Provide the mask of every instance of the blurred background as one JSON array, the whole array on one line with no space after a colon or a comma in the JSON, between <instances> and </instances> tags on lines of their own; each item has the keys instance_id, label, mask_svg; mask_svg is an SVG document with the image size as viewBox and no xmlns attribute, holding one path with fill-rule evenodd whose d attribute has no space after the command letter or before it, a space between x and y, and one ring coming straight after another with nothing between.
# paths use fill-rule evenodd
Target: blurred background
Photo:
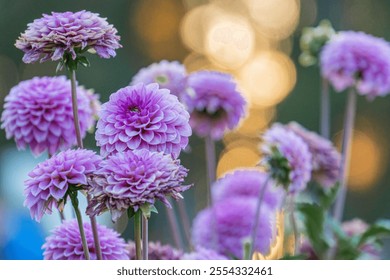
<instances>
[{"instance_id":1,"label":"blurred background","mask_svg":"<svg viewBox=\"0 0 390 280\"><path fill-rule=\"evenodd\" d=\"M14 47L15 40L26 28L27 24L45 13L53 11L76 11L84 9L99 13L118 29L123 47L117 53L117 58L107 60L90 56L91 67L78 70L78 82L100 93L102 103L107 101L111 93L129 84L132 77L140 68L163 59L183 62L189 72L201 69L213 69L231 73L236 79L249 104L248 115L237 131L230 133L217 145L218 159L217 176L238 167L254 166L259 161L258 144L258 135L274 121L287 122L294 120L310 129L318 131L319 117L319 75L317 67L303 68L298 63L300 34L303 27L317 25L321 19L329 19L336 30L359 30L390 40L390 2L386 0L166 0L130 0L102 1L70 0L66 1L24 0L14 1L0 0L0 114L2 110L4 98L12 87L21 81L36 76L55 75L56 63L33 64L29 65L22 63L22 52ZM352 162L345 219L359 217L369 222L382 218L390 218L390 189L389 142L390 97L378 98L371 103L359 96L356 128L353 146ZM41 245L51 228L60 223L57 215L45 217L40 224L30 219L28 210L23 205L23 182L32 168L45 158L34 158L29 151L18 152L13 141L6 141L4 131L0 130L0 259L42 259ZM205 206L204 192L206 184L203 141L193 136L190 141L191 153L182 153L182 164L191 170L187 182L196 184L185 196L188 211L191 218ZM346 94L332 93L332 133L334 142L339 144ZM161 213L152 217L151 240L160 240L164 243L171 243L170 232L165 222L165 211L159 202L157 206ZM116 227L127 240L131 235L131 226L120 223ZM90 134L86 140L86 147L96 150L94 136ZM102 216L99 221L113 227L108 216ZM66 215L72 216L68 208Z\"/></svg>"}]
</instances>

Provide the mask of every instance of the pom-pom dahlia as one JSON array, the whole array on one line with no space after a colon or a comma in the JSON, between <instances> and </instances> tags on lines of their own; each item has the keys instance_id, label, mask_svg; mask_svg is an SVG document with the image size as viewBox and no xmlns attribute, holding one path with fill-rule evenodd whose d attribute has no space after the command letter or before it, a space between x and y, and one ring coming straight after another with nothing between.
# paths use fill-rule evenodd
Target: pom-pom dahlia
<instances>
[{"instance_id":1,"label":"pom-pom dahlia","mask_svg":"<svg viewBox=\"0 0 390 280\"><path fill-rule=\"evenodd\" d=\"M308 146L309 150L312 155L312 178L325 188L329 188L334 186L338 180L339 176L341 160L341 156L340 154L329 140L324 138L313 132L308 131L303 127L297 123L292 122L287 125L287 128L291 130L299 136L305 141Z\"/></svg>"},{"instance_id":2,"label":"pom-pom dahlia","mask_svg":"<svg viewBox=\"0 0 390 280\"><path fill-rule=\"evenodd\" d=\"M383 39L366 34L362 32L344 31L337 34L326 44L321 54L321 71L323 76L330 81L330 82L337 91L342 91L347 88L352 87L356 87L358 93L367 96L368 99L373 99L378 96L382 96L387 95L390 91L390 44Z\"/></svg>"},{"instance_id":3,"label":"pom-pom dahlia","mask_svg":"<svg viewBox=\"0 0 390 280\"><path fill-rule=\"evenodd\" d=\"M44 250L43 255L45 260L84 260L85 258L79 231L79 228L76 220L70 220L63 223L52 231L51 235L46 238L46 241L42 248ZM113 230L98 224L97 229L99 237L103 260L128 260L129 258L127 253L125 241L120 237L118 233ZM94 240L90 223L85 222L83 225L86 237L88 249L89 249L91 260L97 260L94 244Z\"/></svg>"},{"instance_id":4,"label":"pom-pom dahlia","mask_svg":"<svg viewBox=\"0 0 390 280\"><path fill-rule=\"evenodd\" d=\"M204 248L203 247L199 247L193 252L184 254L181 259L184 260L227 260L228 258L218 253L213 250Z\"/></svg>"},{"instance_id":5,"label":"pom-pom dahlia","mask_svg":"<svg viewBox=\"0 0 390 280\"><path fill-rule=\"evenodd\" d=\"M102 106L96 132L97 145L101 147L101 154L105 156L129 150L140 149L144 148L154 151L163 152L177 158L182 150L188 145L188 138L191 134L191 128L189 124L189 114L178 100L176 96L169 94L169 90L165 89L159 89L158 84L153 84L145 85L141 83L134 86L129 86L121 89L110 96L110 100Z\"/></svg>"},{"instance_id":6,"label":"pom-pom dahlia","mask_svg":"<svg viewBox=\"0 0 390 280\"><path fill-rule=\"evenodd\" d=\"M57 208L62 207L61 203L70 185L80 185L84 186L88 184L87 177L96 171L101 161L101 157L95 154L95 152L83 149L76 150L68 150L59 153L39 164L28 174L29 178L25 182L25 188L24 193L26 198L24 204L30 209L31 217L39 222L45 213L52 213L53 206Z\"/></svg>"},{"instance_id":7,"label":"pom-pom dahlia","mask_svg":"<svg viewBox=\"0 0 390 280\"><path fill-rule=\"evenodd\" d=\"M12 88L9 94L5 99L4 109L1 119L2 123L1 128L5 129L7 138L14 138L17 145L18 149L25 149L28 145L33 153L36 157L46 151L51 154L55 153L59 150L67 149L76 143L76 137L73 122L70 81L63 76L57 77L36 77L32 79L21 82L16 86ZM79 120L82 138L86 135L87 130L95 124L94 115L95 114L94 107L98 105L97 96L81 87L77 87Z\"/></svg>"},{"instance_id":8,"label":"pom-pom dahlia","mask_svg":"<svg viewBox=\"0 0 390 280\"><path fill-rule=\"evenodd\" d=\"M119 43L120 38L117 34L117 30L98 14L83 10L74 13L70 12L43 14L43 17L35 20L31 23L29 23L26 31L22 33L14 45L25 53L23 59L24 63L32 63L38 61L43 62L50 59L54 61L61 60L66 53L70 54L75 61L78 53L86 51L95 52L102 58L108 58L116 56L115 50L121 47Z\"/></svg>"},{"instance_id":9,"label":"pom-pom dahlia","mask_svg":"<svg viewBox=\"0 0 390 280\"><path fill-rule=\"evenodd\" d=\"M213 201L216 203L223 200L236 197L258 198L260 190L265 187L267 188L264 194L263 201L270 209L277 209L281 206L285 193L282 188L275 188L274 184L275 183L268 179L267 187L265 184L269 175L267 173L254 169L244 169L240 170L236 170L232 173L227 174L215 182L212 187Z\"/></svg>"},{"instance_id":10,"label":"pom-pom dahlia","mask_svg":"<svg viewBox=\"0 0 390 280\"><path fill-rule=\"evenodd\" d=\"M187 75L185 67L180 63L176 61L168 62L170 61L163 60L158 63L154 63L147 67L140 70L133 78L130 85L135 85L139 83L149 84L152 83L158 83L161 89L162 88L170 89L170 93L175 95L179 98L184 93L186 85L186 75Z\"/></svg>"},{"instance_id":11,"label":"pom-pom dahlia","mask_svg":"<svg viewBox=\"0 0 390 280\"><path fill-rule=\"evenodd\" d=\"M261 163L265 167L276 182L288 190L289 193L296 193L303 190L309 181L311 176L312 166L312 156L307 145L304 140L286 127L278 123L275 124L262 135L263 142L261 145L261 150L264 157Z\"/></svg>"},{"instance_id":12,"label":"pom-pom dahlia","mask_svg":"<svg viewBox=\"0 0 390 280\"><path fill-rule=\"evenodd\" d=\"M253 198L237 197L223 200L214 204L213 208L208 208L198 213L193 223L192 232L193 245L212 249L225 256L241 259L243 258L243 246L245 239L251 235L254 222L257 203L257 199ZM270 246L274 236L274 231L273 226L275 222L275 217L274 212L265 207L261 212L259 220L256 241L256 246L255 250L265 254L269 251Z\"/></svg>"},{"instance_id":13,"label":"pom-pom dahlia","mask_svg":"<svg viewBox=\"0 0 390 280\"><path fill-rule=\"evenodd\" d=\"M183 96L183 101L186 105L190 113L190 124L197 135L201 137L210 136L215 140L220 140L227 130L233 130L238 124L240 120L245 114L245 101L241 94L237 91L236 84L231 75L210 71L199 71L189 75L187 79L187 92Z\"/></svg>"},{"instance_id":14,"label":"pom-pom dahlia","mask_svg":"<svg viewBox=\"0 0 390 280\"><path fill-rule=\"evenodd\" d=\"M176 199L182 198L180 193L188 189L190 185L182 186L183 182L188 170L181 166L179 160L174 160L170 155L166 155L161 152L152 152L145 149L117 153L111 156L106 160L101 163L101 168L96 173L98 176L91 178L91 188L89 189L92 199L87 211L91 215L97 215L107 210L111 211L113 221L115 221L125 212L131 207L135 212L143 205L147 203L154 204L156 199L160 200L169 207L171 206L166 198L168 195Z\"/></svg>"},{"instance_id":15,"label":"pom-pom dahlia","mask_svg":"<svg viewBox=\"0 0 390 280\"><path fill-rule=\"evenodd\" d=\"M159 242L149 242L148 247L148 259L151 260L180 260L183 254L181 251L174 248L169 245L163 245ZM131 260L135 260L136 258L136 252L135 243L131 240L127 245L127 249L129 256Z\"/></svg>"}]
</instances>

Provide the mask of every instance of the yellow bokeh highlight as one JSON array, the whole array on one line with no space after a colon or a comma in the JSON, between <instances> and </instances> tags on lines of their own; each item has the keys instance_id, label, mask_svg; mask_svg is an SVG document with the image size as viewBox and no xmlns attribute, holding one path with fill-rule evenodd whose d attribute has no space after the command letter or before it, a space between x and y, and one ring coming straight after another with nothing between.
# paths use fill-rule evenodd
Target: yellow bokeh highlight
<instances>
[{"instance_id":1,"label":"yellow bokeh highlight","mask_svg":"<svg viewBox=\"0 0 390 280\"><path fill-rule=\"evenodd\" d=\"M294 87L296 82L296 72L295 65L289 57L283 53L275 51L269 51L267 52L260 52L243 67L239 72L237 76L239 85L250 104L267 107L276 105L286 97Z\"/></svg>"},{"instance_id":2,"label":"yellow bokeh highlight","mask_svg":"<svg viewBox=\"0 0 390 280\"><path fill-rule=\"evenodd\" d=\"M180 32L181 38L183 42L186 46L192 50L197 52L202 53L204 48L204 31L205 33L204 21L208 9L210 5L202 5L193 9L186 13L181 22Z\"/></svg>"},{"instance_id":3,"label":"yellow bokeh highlight","mask_svg":"<svg viewBox=\"0 0 390 280\"><path fill-rule=\"evenodd\" d=\"M299 21L300 11L300 1L298 0L241 0L247 5L251 18L259 32L270 38L283 39L291 35L295 29Z\"/></svg>"},{"instance_id":4,"label":"yellow bokeh highlight","mask_svg":"<svg viewBox=\"0 0 390 280\"><path fill-rule=\"evenodd\" d=\"M242 66L251 56L253 52L255 44L255 34L251 25L244 17L235 15L223 14L210 20L207 25L205 37L205 53L210 59L210 60L224 68L229 69L236 69Z\"/></svg>"}]
</instances>

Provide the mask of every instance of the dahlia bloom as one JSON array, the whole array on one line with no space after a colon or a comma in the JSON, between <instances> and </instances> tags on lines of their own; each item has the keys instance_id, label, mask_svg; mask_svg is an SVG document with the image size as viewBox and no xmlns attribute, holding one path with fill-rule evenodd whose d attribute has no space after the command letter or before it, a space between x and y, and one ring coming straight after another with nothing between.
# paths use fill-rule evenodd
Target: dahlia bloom
<instances>
[{"instance_id":1,"label":"dahlia bloom","mask_svg":"<svg viewBox=\"0 0 390 280\"><path fill-rule=\"evenodd\" d=\"M337 91L342 91L350 87L356 87L357 91L360 95L364 95L371 100L378 96L382 96L387 95L390 91L390 44L383 39L372 36L361 32L346 31L340 32L331 39L325 46L321 54L321 71L323 76L330 81L330 82Z\"/></svg>"},{"instance_id":2,"label":"dahlia bloom","mask_svg":"<svg viewBox=\"0 0 390 280\"><path fill-rule=\"evenodd\" d=\"M180 260L183 254L181 251L174 248L169 245L163 245L159 242L149 242L148 247L148 259L151 260ZM135 260L136 258L136 252L135 243L131 240L127 245L127 251L129 255L130 260Z\"/></svg>"},{"instance_id":3,"label":"dahlia bloom","mask_svg":"<svg viewBox=\"0 0 390 280\"><path fill-rule=\"evenodd\" d=\"M65 54L70 54L74 61L78 54L85 51L96 52L99 57L106 58L114 57L116 54L115 50L121 47L119 43L120 38L117 34L117 30L98 14L83 10L78 12L69 12L57 13L53 12L49 15L43 13L43 17L35 20L31 23L29 23L26 31L20 35L16 42L15 46L25 53L23 59L24 63L32 63L38 61L43 62L50 59L54 61L61 60Z\"/></svg>"},{"instance_id":4,"label":"dahlia bloom","mask_svg":"<svg viewBox=\"0 0 390 280\"><path fill-rule=\"evenodd\" d=\"M180 63L176 61L168 62L170 61L163 60L158 63L154 63L147 67L140 70L133 78L130 85L135 85L139 83L149 84L152 83L158 83L161 88L165 88L170 90L170 93L176 95L179 99L185 90L186 86L186 75L187 75L185 67Z\"/></svg>"},{"instance_id":5,"label":"dahlia bloom","mask_svg":"<svg viewBox=\"0 0 390 280\"><path fill-rule=\"evenodd\" d=\"M220 140L227 130L233 130L238 124L240 120L245 114L245 101L241 94L236 90L236 84L231 75L210 71L199 71L189 75L187 81L187 92L183 96L183 101L186 105L190 113L190 124L199 137L211 136L213 140Z\"/></svg>"},{"instance_id":6,"label":"dahlia bloom","mask_svg":"<svg viewBox=\"0 0 390 280\"><path fill-rule=\"evenodd\" d=\"M59 150L67 149L76 143L76 136L73 121L70 81L63 76L56 77L36 77L32 79L21 82L16 86L12 88L9 94L5 99L4 109L1 119L1 128L5 129L7 139L14 138L17 145L18 149L25 149L28 145L33 153L36 157L46 151L51 154L55 154ZM78 107L80 128L82 137L86 135L87 130L95 124L94 115L94 106L98 106L97 96L81 87L77 87L78 97Z\"/></svg>"},{"instance_id":7,"label":"dahlia bloom","mask_svg":"<svg viewBox=\"0 0 390 280\"><path fill-rule=\"evenodd\" d=\"M207 249L202 247L198 247L194 252L184 254L181 259L182 260L227 260L228 258L218 253L213 250Z\"/></svg>"},{"instance_id":8,"label":"dahlia bloom","mask_svg":"<svg viewBox=\"0 0 390 280\"><path fill-rule=\"evenodd\" d=\"M110 210L112 215L112 220L115 221L129 208L133 208L135 212L143 205L147 203L154 204L156 199L160 200L169 207L171 206L165 196L170 196L176 199L182 198L180 193L188 189L190 185L184 186L182 184L187 174L187 169L180 165L180 161L172 159L172 157L161 152L152 152L145 149L129 151L122 153L117 153L101 163L101 168L96 172L97 178L92 177L90 181L91 188L89 189L92 199L86 213L92 215L98 215L106 210Z\"/></svg>"},{"instance_id":9,"label":"dahlia bloom","mask_svg":"<svg viewBox=\"0 0 390 280\"><path fill-rule=\"evenodd\" d=\"M214 204L213 208L208 208L198 213L193 223L192 237L194 245L213 249L217 252L225 256L241 259L243 258L243 241L251 235L254 221L257 204L257 199L253 198L239 197L222 200ZM261 211L256 239L256 246L255 250L265 254L269 251L270 246L274 236L275 215L266 207ZM216 238L212 238L214 234Z\"/></svg>"},{"instance_id":10,"label":"dahlia bloom","mask_svg":"<svg viewBox=\"0 0 390 280\"><path fill-rule=\"evenodd\" d=\"M237 197L254 198L258 198L260 190L265 187L266 179L267 181L268 174L255 169L244 169L240 170L236 170L232 173L227 174L215 182L212 187L213 201L216 203L223 200ZM267 184L263 199L263 202L271 209L276 209L280 208L283 199L286 193L280 188L275 188L274 184L270 179Z\"/></svg>"},{"instance_id":11,"label":"dahlia bloom","mask_svg":"<svg viewBox=\"0 0 390 280\"><path fill-rule=\"evenodd\" d=\"M70 185L88 185L87 177L96 171L101 161L101 157L95 154L95 152L82 149L64 151L40 163L28 174L29 178L25 182L25 188L24 193L26 198L24 204L30 209L31 217L39 222L45 213L52 213L53 207L58 208L62 208L62 201Z\"/></svg>"},{"instance_id":12,"label":"dahlia bloom","mask_svg":"<svg viewBox=\"0 0 390 280\"><path fill-rule=\"evenodd\" d=\"M340 154L333 145L331 141L322 137L315 133L307 130L303 127L297 123L291 121L286 127L302 138L308 146L309 150L312 155L312 178L325 188L329 188L334 186L338 180L339 176L341 160L341 156Z\"/></svg>"},{"instance_id":13,"label":"dahlia bloom","mask_svg":"<svg viewBox=\"0 0 390 280\"><path fill-rule=\"evenodd\" d=\"M46 241L42 247L44 251L43 254L45 260L83 260L85 259L77 221L75 219L66 221L54 229L51 233L51 235L46 238ZM127 260L129 259L126 248L126 244L119 234L113 230L97 223L97 229L99 237L103 260ZM97 258L94 245L94 241L91 226L89 223L85 222L83 225L91 260L96 260Z\"/></svg>"},{"instance_id":14,"label":"dahlia bloom","mask_svg":"<svg viewBox=\"0 0 390 280\"><path fill-rule=\"evenodd\" d=\"M169 94L169 90L165 89L159 89L158 84L153 84L145 85L141 83L134 86L129 86L121 89L110 96L110 100L102 106L96 132L97 145L101 147L101 154L105 156L129 150L140 149L144 148L154 151L163 152L177 158L182 150L188 145L188 139L192 132L189 123L189 114L178 100L176 96Z\"/></svg>"},{"instance_id":15,"label":"dahlia bloom","mask_svg":"<svg viewBox=\"0 0 390 280\"><path fill-rule=\"evenodd\" d=\"M263 142L261 146L261 150L264 157L262 163L267 169L271 176L280 184L288 190L288 192L293 194L303 190L309 181L311 176L312 166L312 156L307 145L304 140L286 127L278 123L267 130L262 137Z\"/></svg>"}]
</instances>

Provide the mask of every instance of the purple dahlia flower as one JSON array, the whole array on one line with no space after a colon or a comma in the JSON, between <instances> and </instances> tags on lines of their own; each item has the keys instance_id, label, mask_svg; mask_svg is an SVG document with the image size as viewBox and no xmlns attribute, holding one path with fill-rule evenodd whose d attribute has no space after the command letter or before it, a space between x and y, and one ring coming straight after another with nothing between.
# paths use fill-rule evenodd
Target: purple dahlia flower
<instances>
[{"instance_id":1,"label":"purple dahlia flower","mask_svg":"<svg viewBox=\"0 0 390 280\"><path fill-rule=\"evenodd\" d=\"M91 215L97 215L107 210L111 211L113 221L116 221L128 208L132 208L136 211L143 205L147 203L154 204L156 199L159 199L169 207L171 206L165 196L170 196L176 199L182 198L180 193L188 189L191 186L182 186L183 182L188 170L181 166L179 160L174 160L170 155L166 155L161 152L152 152L145 149L128 151L110 156L109 158L101 163L101 169L97 172L98 176L91 179L91 184L90 192L92 199L87 211Z\"/></svg>"},{"instance_id":2,"label":"purple dahlia flower","mask_svg":"<svg viewBox=\"0 0 390 280\"><path fill-rule=\"evenodd\" d=\"M182 150L188 145L188 139L192 132L189 123L189 114L178 100L176 96L169 94L169 90L165 89L159 89L158 84L153 84L145 85L141 83L134 86L129 86L121 89L110 96L110 100L102 106L96 132L97 145L101 147L101 154L105 156L129 150L140 149L144 148L154 151L163 152L177 158Z\"/></svg>"},{"instance_id":3,"label":"purple dahlia flower","mask_svg":"<svg viewBox=\"0 0 390 280\"><path fill-rule=\"evenodd\" d=\"M140 70L133 78L130 85L135 85L139 83L149 84L152 83L158 83L161 88L165 88L170 90L170 92L180 98L185 90L186 84L186 75L187 75L185 67L180 63L176 61L168 62L170 61L163 60L158 63L154 63L147 67Z\"/></svg>"},{"instance_id":4,"label":"purple dahlia flower","mask_svg":"<svg viewBox=\"0 0 390 280\"><path fill-rule=\"evenodd\" d=\"M183 254L181 251L176 249L169 245L163 245L159 242L149 242L148 247L148 259L151 260L180 260ZM135 243L131 240L127 245L127 249L129 256L131 260L135 260L136 258L136 252Z\"/></svg>"},{"instance_id":5,"label":"purple dahlia flower","mask_svg":"<svg viewBox=\"0 0 390 280\"><path fill-rule=\"evenodd\" d=\"M44 251L43 255L45 260L84 260L85 258L81 241L78 224L76 220L70 220L63 223L52 231L51 235L46 238L46 243L41 247ZM129 258L127 253L125 241L120 237L118 233L111 229L98 224L97 229L99 237L103 260L128 260ZM83 225L86 237L88 249L89 249L91 260L97 260L94 244L94 240L90 223L85 222Z\"/></svg>"},{"instance_id":6,"label":"purple dahlia flower","mask_svg":"<svg viewBox=\"0 0 390 280\"><path fill-rule=\"evenodd\" d=\"M264 157L262 164L267 168L271 175L277 182L287 189L289 193L295 193L304 190L311 177L312 165L312 156L307 145L304 140L286 127L278 123L267 130L262 137L263 142L261 148Z\"/></svg>"},{"instance_id":7,"label":"purple dahlia flower","mask_svg":"<svg viewBox=\"0 0 390 280\"><path fill-rule=\"evenodd\" d=\"M337 91L342 91L349 87L356 87L358 93L362 95L366 95L368 99L373 99L377 96L382 96L387 95L390 91L390 44L383 39L372 36L361 32L346 31L340 32L331 39L325 46L321 54L321 71L323 76L330 81L330 82Z\"/></svg>"},{"instance_id":8,"label":"purple dahlia flower","mask_svg":"<svg viewBox=\"0 0 390 280\"><path fill-rule=\"evenodd\" d=\"M53 11L51 15L43 14L42 18L37 19L30 23L26 31L22 33L14 45L25 53L23 59L24 63L32 63L38 61L43 62L50 59L54 61L62 59L65 53L71 54L73 60L77 58L77 53L85 51L96 52L101 58L108 58L116 56L115 50L121 47L119 43L120 38L117 34L117 30L98 14L83 10L75 13L71 12L55 13Z\"/></svg>"},{"instance_id":9,"label":"purple dahlia flower","mask_svg":"<svg viewBox=\"0 0 390 280\"><path fill-rule=\"evenodd\" d=\"M257 204L257 199L253 198L239 197L222 200L214 204L213 208L208 208L198 213L193 223L192 236L194 245L212 249L225 256L242 259L243 257L243 245L246 238L250 237L254 221ZM256 239L256 246L255 250L266 254L269 250L274 234L275 215L266 208L261 211ZM215 233L215 238L212 237Z\"/></svg>"},{"instance_id":10,"label":"purple dahlia flower","mask_svg":"<svg viewBox=\"0 0 390 280\"><path fill-rule=\"evenodd\" d=\"M204 248L203 247L199 247L193 252L184 254L181 259L184 260L228 260L228 258L218 253L213 250Z\"/></svg>"},{"instance_id":11,"label":"purple dahlia flower","mask_svg":"<svg viewBox=\"0 0 390 280\"><path fill-rule=\"evenodd\" d=\"M36 157L46 151L51 154L55 153L59 150L67 149L76 143L76 137L73 122L73 118L71 96L71 87L70 82L63 76L57 77L36 77L32 79L21 82L16 86L12 88L9 94L5 99L4 110L0 120L2 121L1 128L5 128L7 139L14 138L17 145L18 149L25 149L28 145L33 153ZM81 87L77 87L78 100L79 119L82 137L86 135L87 130L95 124L94 115L94 106L98 106L97 96Z\"/></svg>"},{"instance_id":12,"label":"purple dahlia flower","mask_svg":"<svg viewBox=\"0 0 390 280\"><path fill-rule=\"evenodd\" d=\"M312 175L313 179L319 183L322 187L328 188L333 187L339 179L340 166L341 162L341 156L340 154L333 145L332 142L324 138L313 132L307 130L296 122L292 122L287 125L288 130L289 129L299 136L305 141L308 146L309 150L312 155Z\"/></svg>"},{"instance_id":13,"label":"purple dahlia flower","mask_svg":"<svg viewBox=\"0 0 390 280\"><path fill-rule=\"evenodd\" d=\"M237 197L258 198L259 196L259 192L265 185L268 175L267 173L254 169L245 169L241 170L236 170L232 173L227 174L215 182L212 187L213 201L217 203L220 201L231 198ZM271 209L277 209L280 207L286 193L280 188L275 188L274 183L270 180L267 184L266 190L264 194L263 202Z\"/></svg>"},{"instance_id":14,"label":"purple dahlia flower","mask_svg":"<svg viewBox=\"0 0 390 280\"><path fill-rule=\"evenodd\" d=\"M83 149L63 151L39 164L28 174L29 178L25 182L25 188L24 193L26 197L24 204L30 209L31 217L39 222L45 213L52 213L53 206L57 208L63 207L61 202L69 188L69 185L88 185L87 177L96 171L101 161L101 157L95 154L95 152Z\"/></svg>"},{"instance_id":15,"label":"purple dahlia flower","mask_svg":"<svg viewBox=\"0 0 390 280\"><path fill-rule=\"evenodd\" d=\"M231 75L210 71L199 71L189 75L187 81L187 92L183 96L183 101L186 105L190 113L190 124L199 137L211 136L212 139L217 140L221 139L227 130L233 130L238 124L240 120L245 114L245 101L241 94L237 91L236 84Z\"/></svg>"}]
</instances>

